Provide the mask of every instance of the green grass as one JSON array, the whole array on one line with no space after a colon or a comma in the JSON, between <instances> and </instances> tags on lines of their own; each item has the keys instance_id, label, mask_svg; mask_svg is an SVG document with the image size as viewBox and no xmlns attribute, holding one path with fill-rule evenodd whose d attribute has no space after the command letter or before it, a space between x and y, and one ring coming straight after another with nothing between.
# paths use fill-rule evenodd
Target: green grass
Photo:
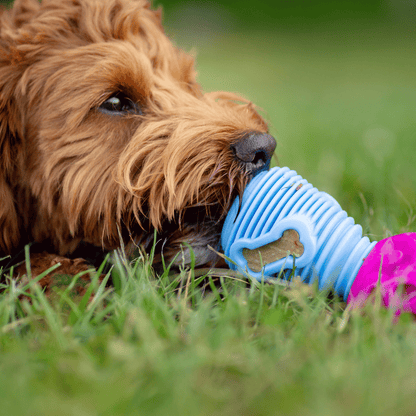
<instances>
[{"instance_id":1,"label":"green grass","mask_svg":"<svg viewBox=\"0 0 416 416\"><path fill-rule=\"evenodd\" d=\"M114 288L108 288L95 277L85 296L74 295L71 286L75 281L65 278L54 287L53 296L46 298L34 281L24 288L9 280L0 297L0 413L8 416L103 415L391 415L415 415L416 373L416 325L411 316L404 314L395 322L391 312L370 303L360 312L347 310L344 303L297 282L290 287L243 282L231 277L205 277L205 284L190 270L183 270L179 276L155 276L146 257L128 265L118 257L113 268ZM403 32L401 36L369 27L366 33L352 30L338 31L323 28L313 33L281 33L277 32L227 34L209 39L192 39L201 44L198 61L201 82L206 90L223 89L241 92L262 107L279 142L277 153L279 164L291 166L321 190L331 193L373 238L414 229L416 155L414 151L416 91L414 40ZM32 300L21 296L26 289Z\"/></svg>"},{"instance_id":2,"label":"green grass","mask_svg":"<svg viewBox=\"0 0 416 416\"><path fill-rule=\"evenodd\" d=\"M411 370L416 360L416 325L410 315L402 315L396 323L391 312L369 303L364 311L350 311L337 299L330 301L326 294L295 280L291 286L262 284L252 280L248 286L237 278L207 276L196 278L193 271L184 270L180 275L172 278L168 274L155 278L148 259L140 259L128 265L119 256L114 263L113 273L118 288L105 288L105 282L99 283L97 274L85 296L73 298L67 285L57 285L48 299L33 280L28 292L11 281L0 297L0 398L4 415L163 415L301 415L412 414L416 384ZM20 296L29 292L30 301Z\"/></svg>"}]
</instances>

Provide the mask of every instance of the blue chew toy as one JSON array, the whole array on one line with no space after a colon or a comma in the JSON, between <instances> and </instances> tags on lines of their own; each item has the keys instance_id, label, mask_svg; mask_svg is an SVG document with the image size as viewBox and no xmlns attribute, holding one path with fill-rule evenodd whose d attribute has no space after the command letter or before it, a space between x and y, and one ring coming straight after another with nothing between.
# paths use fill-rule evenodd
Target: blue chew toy
<instances>
[{"instance_id":1,"label":"blue chew toy","mask_svg":"<svg viewBox=\"0 0 416 416\"><path fill-rule=\"evenodd\" d=\"M221 242L225 255L235 263L228 262L229 267L248 273L259 280L263 278L288 277L295 266L295 275L300 276L304 282L311 283L318 280L320 289L333 288L338 295L349 301L363 293L362 299L368 296L376 285L382 272L382 282L383 298L386 306L393 306L399 309L416 311L416 301L413 306L413 300L416 293L416 234L412 233L399 235L378 242L372 242L362 234L362 227L354 222L340 206L336 200L325 192L320 192L294 171L284 167L260 173L249 183L244 193L241 206L237 198L228 214L223 227ZM397 296L397 288L400 283L406 283L408 297L405 301ZM413 275L406 272L404 280L400 280L404 273L397 275L399 270L408 270L413 269ZM384 256L383 268L379 269ZM355 289L351 291L353 284Z\"/></svg>"}]
</instances>

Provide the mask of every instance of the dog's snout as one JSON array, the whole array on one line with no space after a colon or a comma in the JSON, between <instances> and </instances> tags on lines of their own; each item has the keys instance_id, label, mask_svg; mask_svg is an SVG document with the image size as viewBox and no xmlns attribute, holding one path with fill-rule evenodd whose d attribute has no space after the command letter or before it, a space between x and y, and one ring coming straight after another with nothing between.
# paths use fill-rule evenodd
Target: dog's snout
<instances>
[{"instance_id":1,"label":"dog's snout","mask_svg":"<svg viewBox=\"0 0 416 416\"><path fill-rule=\"evenodd\" d=\"M244 163L246 170L253 174L255 174L261 171L269 168L271 158L276 146L276 141L271 135L257 132L252 132L244 136L239 140L231 145L231 148L235 156L239 161Z\"/></svg>"}]
</instances>

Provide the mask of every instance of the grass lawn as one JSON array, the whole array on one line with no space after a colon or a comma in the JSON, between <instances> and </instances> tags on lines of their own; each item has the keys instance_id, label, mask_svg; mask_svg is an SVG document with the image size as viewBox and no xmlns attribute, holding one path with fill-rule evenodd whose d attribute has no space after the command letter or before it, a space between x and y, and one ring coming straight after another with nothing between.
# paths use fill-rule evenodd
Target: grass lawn
<instances>
[{"instance_id":1,"label":"grass lawn","mask_svg":"<svg viewBox=\"0 0 416 416\"><path fill-rule=\"evenodd\" d=\"M9 282L0 297L0 414L5 416L184 415L416 415L416 324L410 315L404 314L395 323L391 312L370 303L363 311L349 311L343 302L295 281L291 287L244 282L230 277L208 276L204 287L192 269L186 269L178 276L155 276L151 268L151 258L141 258L130 264L116 256L112 271L115 288L106 288L95 279L84 296L75 296L70 289L75 280L63 278L48 300L32 280L29 289ZM415 229L414 218L416 179L416 78L414 74L416 59L414 38L408 32L374 26L365 31L348 28L337 30L323 26L319 30L299 32L274 31L229 33L197 39L199 79L206 90L223 89L241 92L261 107L279 143L277 150L278 163L293 168L320 189L333 195L373 240ZM178 43L189 46L193 43L172 29ZM32 301L20 295L27 289Z\"/></svg>"}]
</instances>

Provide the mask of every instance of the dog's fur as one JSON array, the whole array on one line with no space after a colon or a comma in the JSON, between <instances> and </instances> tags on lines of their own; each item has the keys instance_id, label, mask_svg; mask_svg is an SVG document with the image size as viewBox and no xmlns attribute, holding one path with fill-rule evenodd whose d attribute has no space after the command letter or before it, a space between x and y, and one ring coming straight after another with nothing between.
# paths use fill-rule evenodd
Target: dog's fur
<instances>
[{"instance_id":1,"label":"dog's fur","mask_svg":"<svg viewBox=\"0 0 416 416\"><path fill-rule=\"evenodd\" d=\"M250 102L234 94L222 92L204 94L196 81L193 58L174 46L164 34L159 11L151 10L146 0L42 0L16 0L12 9L0 13L0 255L17 253L28 242L39 242L55 255L69 256L81 246L90 245L110 250L126 245L141 245L147 250L153 245L154 229L158 230L158 252L170 261L185 241L194 248L198 265L216 261L207 245L217 246L223 218L235 196L242 192L251 175L250 170L236 157L231 145L251 132L267 133L267 125ZM108 99L115 96L128 105L119 114L108 110Z\"/></svg>"}]
</instances>

